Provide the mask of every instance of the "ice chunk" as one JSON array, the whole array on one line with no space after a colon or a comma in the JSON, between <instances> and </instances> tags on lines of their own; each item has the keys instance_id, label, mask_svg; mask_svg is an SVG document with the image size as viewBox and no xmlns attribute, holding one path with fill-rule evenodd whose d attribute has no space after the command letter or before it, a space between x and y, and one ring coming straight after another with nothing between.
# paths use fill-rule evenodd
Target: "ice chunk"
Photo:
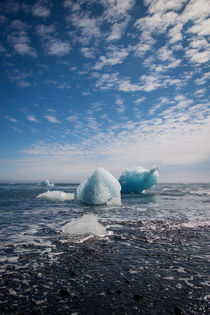
<instances>
[{"instance_id":1,"label":"ice chunk","mask_svg":"<svg viewBox=\"0 0 210 315\"><path fill-rule=\"evenodd\" d=\"M121 185L122 189L122 194L128 194L133 193L137 194L140 193L145 190L150 188L156 184L157 184L159 177L157 170L160 167L155 167L150 170L144 169L144 168L140 166L129 169L128 169L120 176L119 181Z\"/></svg>"},{"instance_id":2,"label":"ice chunk","mask_svg":"<svg viewBox=\"0 0 210 315\"><path fill-rule=\"evenodd\" d=\"M50 182L47 178L47 180L41 182L38 184L42 186L53 187L54 185L54 183Z\"/></svg>"},{"instance_id":3,"label":"ice chunk","mask_svg":"<svg viewBox=\"0 0 210 315\"><path fill-rule=\"evenodd\" d=\"M62 227L62 231L65 233L73 235L84 235L86 234L99 235L97 236L106 234L106 229L103 225L98 222L97 217L93 214L85 214L87 215L83 215L83 217L78 220L74 220L68 223Z\"/></svg>"},{"instance_id":4,"label":"ice chunk","mask_svg":"<svg viewBox=\"0 0 210 315\"><path fill-rule=\"evenodd\" d=\"M79 200L87 204L102 205L102 204L113 205L121 205L121 197L120 192L121 188L120 184L117 179L114 178L108 171L103 168L99 167L94 172L90 178L84 181L78 186L77 191L77 196Z\"/></svg>"},{"instance_id":5,"label":"ice chunk","mask_svg":"<svg viewBox=\"0 0 210 315\"><path fill-rule=\"evenodd\" d=\"M74 193L66 193L62 191L49 191L48 189L48 191L41 194L36 197L36 198L43 199L59 201L72 200L74 199Z\"/></svg>"}]
</instances>

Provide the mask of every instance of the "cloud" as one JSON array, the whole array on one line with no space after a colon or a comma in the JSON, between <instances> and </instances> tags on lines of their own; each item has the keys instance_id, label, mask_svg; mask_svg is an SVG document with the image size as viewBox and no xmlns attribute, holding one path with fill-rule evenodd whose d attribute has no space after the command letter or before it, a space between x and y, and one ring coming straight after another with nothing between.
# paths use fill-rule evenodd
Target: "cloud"
<instances>
[{"instance_id":1,"label":"cloud","mask_svg":"<svg viewBox=\"0 0 210 315\"><path fill-rule=\"evenodd\" d=\"M43 0L39 1L32 7L32 14L37 17L46 18L50 16L51 15L51 11L50 10L48 6L47 8L47 1L41 1Z\"/></svg>"},{"instance_id":2,"label":"cloud","mask_svg":"<svg viewBox=\"0 0 210 315\"><path fill-rule=\"evenodd\" d=\"M38 24L36 27L36 31L39 36L44 37L48 36L49 34L53 34L55 31L55 25L50 25Z\"/></svg>"},{"instance_id":3,"label":"cloud","mask_svg":"<svg viewBox=\"0 0 210 315\"><path fill-rule=\"evenodd\" d=\"M67 17L67 21L69 24L69 22L73 24L76 29L79 33L78 36L78 40L83 44L89 44L90 40L93 38L99 38L101 35L100 27L99 27L101 22L96 18L90 17L89 16L88 12L74 12L76 13L72 13Z\"/></svg>"},{"instance_id":4,"label":"cloud","mask_svg":"<svg viewBox=\"0 0 210 315\"><path fill-rule=\"evenodd\" d=\"M92 47L83 47L82 46L81 51L85 58L95 58L96 53L96 49Z\"/></svg>"},{"instance_id":5,"label":"cloud","mask_svg":"<svg viewBox=\"0 0 210 315\"><path fill-rule=\"evenodd\" d=\"M29 28L27 24L19 20L15 20L10 24L10 28L12 31L7 37L8 42L10 43L16 53L22 56L28 55L29 56L33 57L37 57L37 53L35 49L31 46L31 42L27 32Z\"/></svg>"},{"instance_id":6,"label":"cloud","mask_svg":"<svg viewBox=\"0 0 210 315\"><path fill-rule=\"evenodd\" d=\"M117 173L121 173L124 169L133 165L151 165L158 164L166 166L181 165L189 165L199 163L207 160L210 153L209 146L207 146L209 135L209 104L203 103L192 103L191 99L187 99L185 95L177 94L174 100L166 97L159 98L159 102L162 106L162 111L160 106L158 112L156 108L156 115L149 120L133 121L129 121L122 123L112 122L109 128L105 132L98 122L93 113L89 113L86 120L82 124L83 128L82 133L86 132L87 138L81 137L80 143L75 143L70 141L63 144L57 143L50 143L47 141L38 142L27 148L23 152L26 163L30 165L32 170L36 165L36 155L39 160L39 169L41 174L46 167L46 172L54 168L53 175L67 180L69 176L72 176L71 171L78 173L81 176L85 176L85 172L90 171L99 165ZM69 119L72 123L77 120L72 114ZM168 102L176 104L170 108L165 106ZM121 103L121 99L117 103Z\"/></svg>"},{"instance_id":7,"label":"cloud","mask_svg":"<svg viewBox=\"0 0 210 315\"><path fill-rule=\"evenodd\" d=\"M21 71L16 69L13 69L11 73L9 73L9 77L10 81L15 82L17 86L21 88L25 88L31 86L31 84L28 80L32 75L32 73L28 72Z\"/></svg>"},{"instance_id":8,"label":"cloud","mask_svg":"<svg viewBox=\"0 0 210 315\"><path fill-rule=\"evenodd\" d=\"M10 116L6 115L4 116L5 118L6 119L11 122L15 123L19 122L14 118Z\"/></svg>"},{"instance_id":9,"label":"cloud","mask_svg":"<svg viewBox=\"0 0 210 315\"><path fill-rule=\"evenodd\" d=\"M184 23L186 23L192 20L204 19L208 17L210 13L210 9L209 2L208 0L192 0L188 2L182 14L181 13L181 18Z\"/></svg>"},{"instance_id":10,"label":"cloud","mask_svg":"<svg viewBox=\"0 0 210 315\"><path fill-rule=\"evenodd\" d=\"M182 34L183 24L181 23L179 23L177 24L169 30L168 35L170 39L169 41L172 45L173 44L177 42L182 40L183 38Z\"/></svg>"},{"instance_id":11,"label":"cloud","mask_svg":"<svg viewBox=\"0 0 210 315\"><path fill-rule=\"evenodd\" d=\"M59 123L59 122L55 116L47 115L44 116L49 122L54 123Z\"/></svg>"},{"instance_id":12,"label":"cloud","mask_svg":"<svg viewBox=\"0 0 210 315\"><path fill-rule=\"evenodd\" d=\"M39 123L40 121L34 116L36 115L29 115L28 114L27 119L32 122Z\"/></svg>"},{"instance_id":13,"label":"cloud","mask_svg":"<svg viewBox=\"0 0 210 315\"><path fill-rule=\"evenodd\" d=\"M111 47L108 47L108 51L107 56L100 56L99 61L94 65L93 69L96 70L101 70L103 67L108 66L112 66L114 65L123 63L124 60L128 55L129 54L127 49L119 49L113 46L109 46Z\"/></svg>"},{"instance_id":14,"label":"cloud","mask_svg":"<svg viewBox=\"0 0 210 315\"><path fill-rule=\"evenodd\" d=\"M196 24L188 29L188 32L194 33L200 36L205 36L210 35L210 18L207 18L209 19L198 21L197 20Z\"/></svg>"},{"instance_id":15,"label":"cloud","mask_svg":"<svg viewBox=\"0 0 210 315\"><path fill-rule=\"evenodd\" d=\"M108 21L113 23L113 22L121 20L123 18L127 17L135 2L133 1L135 0L114 0L116 1L108 0L102 0L101 2L104 6L105 7L105 11L103 15L103 19L104 18Z\"/></svg>"},{"instance_id":16,"label":"cloud","mask_svg":"<svg viewBox=\"0 0 210 315\"><path fill-rule=\"evenodd\" d=\"M59 56L57 57L62 57L68 54L69 54L71 48L69 43L68 41L52 38L49 41L44 44L47 54L52 55Z\"/></svg>"},{"instance_id":17,"label":"cloud","mask_svg":"<svg viewBox=\"0 0 210 315\"><path fill-rule=\"evenodd\" d=\"M108 35L106 39L108 40L106 41L115 41L120 39L121 38L124 31L128 23L128 22L127 18L126 20L120 23L114 23L111 28L111 33L109 34Z\"/></svg>"}]
</instances>

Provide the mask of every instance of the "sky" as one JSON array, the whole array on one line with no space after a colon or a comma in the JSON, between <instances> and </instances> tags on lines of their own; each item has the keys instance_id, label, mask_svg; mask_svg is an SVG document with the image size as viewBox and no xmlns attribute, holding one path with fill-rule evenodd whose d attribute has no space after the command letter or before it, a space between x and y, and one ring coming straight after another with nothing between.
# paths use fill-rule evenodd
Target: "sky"
<instances>
[{"instance_id":1,"label":"sky","mask_svg":"<svg viewBox=\"0 0 210 315\"><path fill-rule=\"evenodd\" d=\"M38 181L48 179L57 182L79 182L91 174L97 166L105 168L117 177L126 169L139 165L148 168L159 165L160 182L210 182L210 119L209 88L210 70L209 66L210 54L210 0L61 0L15 1L0 0L0 52L1 64L0 87L0 181Z\"/></svg>"}]
</instances>

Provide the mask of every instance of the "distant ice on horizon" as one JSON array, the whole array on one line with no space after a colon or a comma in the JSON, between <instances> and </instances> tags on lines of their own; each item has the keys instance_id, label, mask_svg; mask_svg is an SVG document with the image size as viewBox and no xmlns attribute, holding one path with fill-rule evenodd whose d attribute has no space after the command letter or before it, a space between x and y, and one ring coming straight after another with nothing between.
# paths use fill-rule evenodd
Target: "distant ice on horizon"
<instances>
[{"instance_id":1,"label":"distant ice on horizon","mask_svg":"<svg viewBox=\"0 0 210 315\"><path fill-rule=\"evenodd\" d=\"M66 193L62 191L49 191L48 189L48 191L41 194L36 197L37 198L41 199L45 199L54 201L58 201L73 200L74 198L74 193Z\"/></svg>"},{"instance_id":2,"label":"distant ice on horizon","mask_svg":"<svg viewBox=\"0 0 210 315\"><path fill-rule=\"evenodd\" d=\"M120 184L116 178L105 169L101 167L98 167L91 176L91 177L84 181L78 186L77 191L77 196L79 200L86 204L93 205L104 205L102 204L111 205L121 205L121 193L120 195L121 188Z\"/></svg>"},{"instance_id":3,"label":"distant ice on horizon","mask_svg":"<svg viewBox=\"0 0 210 315\"><path fill-rule=\"evenodd\" d=\"M122 189L122 194L132 194L130 193L138 194L150 188L156 184L158 183L159 175L157 171L158 168L159 170L159 167L155 167L149 170L145 169L141 166L139 166L129 169L128 169L124 172L122 174L119 179Z\"/></svg>"},{"instance_id":4,"label":"distant ice on horizon","mask_svg":"<svg viewBox=\"0 0 210 315\"><path fill-rule=\"evenodd\" d=\"M44 181L42 181L38 184L41 186L54 187L54 183L49 181L48 179Z\"/></svg>"}]
</instances>

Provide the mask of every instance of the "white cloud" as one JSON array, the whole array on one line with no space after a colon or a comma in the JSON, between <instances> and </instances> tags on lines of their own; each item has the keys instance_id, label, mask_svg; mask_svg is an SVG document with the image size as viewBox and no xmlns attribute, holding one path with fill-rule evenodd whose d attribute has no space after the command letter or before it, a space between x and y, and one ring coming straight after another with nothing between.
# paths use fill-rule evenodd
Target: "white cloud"
<instances>
[{"instance_id":1,"label":"white cloud","mask_svg":"<svg viewBox=\"0 0 210 315\"><path fill-rule=\"evenodd\" d=\"M110 47L107 56L100 56L99 60L95 65L93 68L95 70L100 70L105 66L112 66L114 65L123 63L124 59L128 56L128 50L126 49L119 49L112 47Z\"/></svg>"},{"instance_id":2,"label":"white cloud","mask_svg":"<svg viewBox=\"0 0 210 315\"><path fill-rule=\"evenodd\" d=\"M210 58L210 47L209 45L208 49L204 50L205 51L200 51L200 49L191 49L187 48L186 51L186 56L192 63L201 64L209 62Z\"/></svg>"},{"instance_id":3,"label":"white cloud","mask_svg":"<svg viewBox=\"0 0 210 315\"><path fill-rule=\"evenodd\" d=\"M153 75L143 75L140 77L141 85L141 89L148 92L152 91L164 85L163 84L161 81L159 76Z\"/></svg>"},{"instance_id":4,"label":"white cloud","mask_svg":"<svg viewBox=\"0 0 210 315\"><path fill-rule=\"evenodd\" d=\"M57 88L62 89L70 89L71 88L70 84L69 84L66 82L62 83L59 83L57 86Z\"/></svg>"},{"instance_id":5,"label":"white cloud","mask_svg":"<svg viewBox=\"0 0 210 315\"><path fill-rule=\"evenodd\" d=\"M82 46L81 51L84 56L84 57L89 58L95 58L96 50L95 48L91 47L83 47Z\"/></svg>"},{"instance_id":6,"label":"white cloud","mask_svg":"<svg viewBox=\"0 0 210 315\"><path fill-rule=\"evenodd\" d=\"M20 55L24 56L27 55L33 57L37 57L37 53L35 49L31 46L31 42L29 37L27 33L27 31L29 28L27 24L19 20L15 20L10 24L10 28L12 31L9 35L8 33L7 39L12 46L15 52Z\"/></svg>"},{"instance_id":7,"label":"white cloud","mask_svg":"<svg viewBox=\"0 0 210 315\"><path fill-rule=\"evenodd\" d=\"M52 55L59 56L57 57L62 57L66 55L70 52L70 45L68 41L64 41L59 39L52 38L47 42L45 43L45 47L47 54Z\"/></svg>"},{"instance_id":8,"label":"white cloud","mask_svg":"<svg viewBox=\"0 0 210 315\"><path fill-rule=\"evenodd\" d=\"M128 16L129 12L132 8L135 2L133 1L135 0L118 0L112 1L114 0L101 0L101 1L105 7L106 8L103 16L106 20L112 22L120 20L123 18Z\"/></svg>"},{"instance_id":9,"label":"white cloud","mask_svg":"<svg viewBox=\"0 0 210 315\"><path fill-rule=\"evenodd\" d=\"M188 31L189 32L194 33L200 36L205 36L210 35L210 17L209 19L196 21L195 25L189 28Z\"/></svg>"},{"instance_id":10,"label":"white cloud","mask_svg":"<svg viewBox=\"0 0 210 315\"><path fill-rule=\"evenodd\" d=\"M39 123L39 120L34 116L36 115L28 115L27 118L28 120L34 122Z\"/></svg>"},{"instance_id":11,"label":"white cloud","mask_svg":"<svg viewBox=\"0 0 210 315\"><path fill-rule=\"evenodd\" d=\"M111 32L107 37L107 41L112 41L119 40L121 38L125 28L126 28L127 24L128 24L128 20L126 20L120 23L115 23L112 25Z\"/></svg>"},{"instance_id":12,"label":"white cloud","mask_svg":"<svg viewBox=\"0 0 210 315\"><path fill-rule=\"evenodd\" d=\"M49 122L54 123L59 123L59 122L55 116L47 115L44 116Z\"/></svg>"},{"instance_id":13,"label":"white cloud","mask_svg":"<svg viewBox=\"0 0 210 315\"><path fill-rule=\"evenodd\" d=\"M177 24L169 30L168 35L170 39L169 42L173 44L177 42L182 40L183 38L182 34L183 24L179 23Z\"/></svg>"},{"instance_id":14,"label":"white cloud","mask_svg":"<svg viewBox=\"0 0 210 315\"><path fill-rule=\"evenodd\" d=\"M208 81L206 80L210 79L210 72L205 72L207 73L203 73L201 78L199 78L195 79L195 83L198 85L203 85Z\"/></svg>"},{"instance_id":15,"label":"white cloud","mask_svg":"<svg viewBox=\"0 0 210 315\"><path fill-rule=\"evenodd\" d=\"M126 168L135 165L150 165L159 164L164 166L181 165L189 165L206 161L210 153L208 143L210 129L209 113L209 104L203 103L192 105L191 100L180 94L176 96L176 105L170 108L167 107L152 119L138 122L128 121L122 124L114 122L111 127L104 132L91 112L86 119L86 133L97 131L90 137L82 137L80 143L77 144L69 142L62 145L56 142L50 144L46 142L37 143L24 150L25 158L26 163L21 167L26 169L28 164L32 170L36 167L35 155L39 160L39 170L42 175L48 171L53 171L54 177L72 180L72 172L84 177L86 173L100 165L116 173L120 173ZM162 105L173 101L166 98L158 99Z\"/></svg>"},{"instance_id":16,"label":"white cloud","mask_svg":"<svg viewBox=\"0 0 210 315\"><path fill-rule=\"evenodd\" d=\"M181 20L185 23L186 23L191 20L204 19L208 17L210 13L210 9L209 0L192 0L188 2L182 14L181 15Z\"/></svg>"},{"instance_id":17,"label":"white cloud","mask_svg":"<svg viewBox=\"0 0 210 315\"><path fill-rule=\"evenodd\" d=\"M9 74L9 78L11 81L16 83L18 87L25 88L30 86L32 84L27 80L33 75L29 72L26 72L20 71L16 69L12 71L14 72Z\"/></svg>"},{"instance_id":18,"label":"white cloud","mask_svg":"<svg viewBox=\"0 0 210 315\"><path fill-rule=\"evenodd\" d=\"M91 39L94 38L99 38L101 34L99 24L101 23L96 19L98 18L90 18L87 13L73 13L68 17L68 21L74 25L77 30L81 32L81 36L78 39L84 44L88 44Z\"/></svg>"},{"instance_id":19,"label":"white cloud","mask_svg":"<svg viewBox=\"0 0 210 315\"><path fill-rule=\"evenodd\" d=\"M35 16L43 18L46 18L50 16L51 12L49 8L46 4L48 3L45 1L38 1L32 8L32 14Z\"/></svg>"},{"instance_id":20,"label":"white cloud","mask_svg":"<svg viewBox=\"0 0 210 315\"><path fill-rule=\"evenodd\" d=\"M175 0L177 1L171 0L146 0L144 1L146 5L149 5L149 13L152 14L156 13L157 12L163 13L168 11L173 10L177 11L181 9L183 6L188 0Z\"/></svg>"},{"instance_id":21,"label":"white cloud","mask_svg":"<svg viewBox=\"0 0 210 315\"><path fill-rule=\"evenodd\" d=\"M6 115L5 114L5 119L6 119L11 122L15 123L19 122L14 118L10 116Z\"/></svg>"},{"instance_id":22,"label":"white cloud","mask_svg":"<svg viewBox=\"0 0 210 315\"><path fill-rule=\"evenodd\" d=\"M40 24L36 26L36 31L39 36L44 37L55 32L55 25L48 25Z\"/></svg>"}]
</instances>

